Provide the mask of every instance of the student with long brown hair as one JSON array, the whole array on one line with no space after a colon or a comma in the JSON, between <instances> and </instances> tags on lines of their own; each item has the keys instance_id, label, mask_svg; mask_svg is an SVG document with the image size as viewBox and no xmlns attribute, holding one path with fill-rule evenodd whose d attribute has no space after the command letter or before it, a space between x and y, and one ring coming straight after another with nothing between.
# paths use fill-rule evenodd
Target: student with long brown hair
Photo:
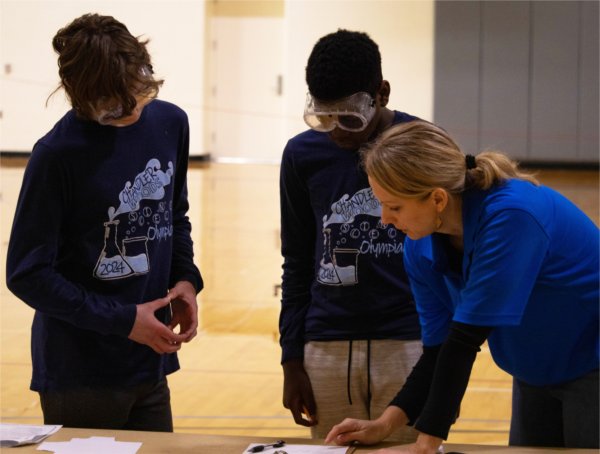
<instances>
[{"instance_id":1,"label":"student with long brown hair","mask_svg":"<svg viewBox=\"0 0 600 454\"><path fill-rule=\"evenodd\" d=\"M195 336L198 325L196 295L203 287L200 272L194 264L190 222L186 214L188 207L186 179L188 156L189 128L186 114L177 106L155 98L163 81L154 77L146 42L135 38L122 23L109 16L85 14L58 31L52 42L58 58L60 80L72 107L34 147L24 175L7 254L7 284L11 291L35 310L32 333L33 390L39 392L45 423L76 427L173 431L169 389L166 376L179 368L176 352Z\"/></svg>"}]
</instances>

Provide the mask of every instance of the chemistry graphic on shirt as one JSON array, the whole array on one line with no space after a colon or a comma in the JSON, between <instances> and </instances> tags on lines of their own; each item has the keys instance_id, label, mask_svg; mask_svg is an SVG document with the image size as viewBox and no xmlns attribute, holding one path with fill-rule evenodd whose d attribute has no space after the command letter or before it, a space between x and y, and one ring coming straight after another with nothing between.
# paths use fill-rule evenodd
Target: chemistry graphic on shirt
<instances>
[{"instance_id":1,"label":"chemistry graphic on shirt","mask_svg":"<svg viewBox=\"0 0 600 454\"><path fill-rule=\"evenodd\" d=\"M358 257L362 254L371 254L377 257L381 255L403 254L403 244L396 229L392 226L381 223L381 205L374 195L370 187L357 191L351 198L347 193L331 205L331 215L323 217L323 232L324 249L323 256L320 262L317 279L321 284L330 285L356 285L359 280Z\"/></svg>"},{"instance_id":2,"label":"chemistry graphic on shirt","mask_svg":"<svg viewBox=\"0 0 600 454\"><path fill-rule=\"evenodd\" d=\"M167 171L161 171L161 165L158 159L150 159L146 165L144 170L137 174L133 182L127 181L119 195L120 204L117 209L111 206L108 210L108 221L104 223L104 245L94 270L94 277L103 280L112 280L149 273L149 262L147 245L148 241L162 240L172 236L172 225L171 220L172 202L163 200L165 196L165 191L164 187L170 184L174 171L172 162L168 163ZM150 205L141 205L142 200L154 200L159 201L154 210ZM125 220L117 219L120 215L127 215ZM118 239L122 237L120 245Z\"/></svg>"}]
</instances>

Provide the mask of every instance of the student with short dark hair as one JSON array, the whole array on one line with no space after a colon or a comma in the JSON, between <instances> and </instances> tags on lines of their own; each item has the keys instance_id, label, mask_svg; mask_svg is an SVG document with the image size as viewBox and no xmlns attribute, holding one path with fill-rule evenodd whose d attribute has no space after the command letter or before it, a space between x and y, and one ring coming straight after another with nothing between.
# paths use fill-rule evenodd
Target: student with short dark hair
<instances>
[{"instance_id":1,"label":"student with short dark hair","mask_svg":"<svg viewBox=\"0 0 600 454\"><path fill-rule=\"evenodd\" d=\"M123 24L109 16L85 14L58 31L52 42L57 55L61 85L73 107L35 144L24 175L7 253L7 285L12 292L35 310L31 339L33 370L31 389L39 392L45 423L75 427L173 431L168 375L179 369L176 352L196 335L198 322L196 296L204 284L194 261L188 210L186 177L188 160L189 128L186 114L177 106L155 98L163 81L154 78L146 43L133 36Z\"/></svg>"},{"instance_id":2,"label":"student with short dark hair","mask_svg":"<svg viewBox=\"0 0 600 454\"><path fill-rule=\"evenodd\" d=\"M582 211L556 191L542 185L503 153L489 151L467 156L443 129L421 120L391 127L364 149L364 164L373 192L382 205L382 221L407 233L404 259L420 317L423 335L424 351L409 378L386 411L374 421L347 419L334 427L325 440L345 444L355 441L368 444L384 440L389 432L410 423L420 432L416 444L383 452L433 454L447 435L466 389L474 360L482 344L487 341L495 364L514 377L510 445L582 448L599 448L599 382L598 377L600 244L598 227Z\"/></svg>"},{"instance_id":3,"label":"student with short dark hair","mask_svg":"<svg viewBox=\"0 0 600 454\"><path fill-rule=\"evenodd\" d=\"M348 416L370 419L379 417L404 382L422 351L418 318L402 262L404 233L380 222L381 207L368 185L367 177L360 165L358 149L394 124L414 120L413 116L389 109L390 84L382 77L381 58L377 44L365 33L346 30L339 30L321 38L312 49L306 68L308 90L304 118L310 129L289 140L282 157L280 186L282 254L284 258L280 326L284 380L283 404L291 411L296 423L311 427L313 437L324 438L333 425ZM414 441L417 432L406 426L389 435L389 440Z\"/></svg>"}]
</instances>

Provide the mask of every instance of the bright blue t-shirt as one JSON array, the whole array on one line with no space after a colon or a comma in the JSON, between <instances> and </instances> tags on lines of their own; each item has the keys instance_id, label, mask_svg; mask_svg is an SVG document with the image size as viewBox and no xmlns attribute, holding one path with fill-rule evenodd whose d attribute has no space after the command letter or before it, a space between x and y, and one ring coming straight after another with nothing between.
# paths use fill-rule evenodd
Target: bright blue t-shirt
<instances>
[{"instance_id":1,"label":"bright blue t-shirt","mask_svg":"<svg viewBox=\"0 0 600 454\"><path fill-rule=\"evenodd\" d=\"M407 238L405 245L405 267L408 272L421 321L424 345L430 346L444 343L451 321L494 328L488 340L491 353L499 367L516 377L533 385L549 385L571 380L599 367L599 231L596 225L570 201L552 189L513 179L486 191L474 190L466 191L463 196L464 249L460 271L451 266L444 236L438 233L416 241Z\"/></svg>"}]
</instances>

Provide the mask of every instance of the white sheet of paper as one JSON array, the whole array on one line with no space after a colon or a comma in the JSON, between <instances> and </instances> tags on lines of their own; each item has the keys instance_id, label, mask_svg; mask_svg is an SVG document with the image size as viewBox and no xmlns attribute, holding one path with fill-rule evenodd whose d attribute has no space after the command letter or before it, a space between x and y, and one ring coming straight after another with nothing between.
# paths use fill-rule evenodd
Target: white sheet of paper
<instances>
[{"instance_id":1,"label":"white sheet of paper","mask_svg":"<svg viewBox=\"0 0 600 454\"><path fill-rule=\"evenodd\" d=\"M79 454L83 453L90 454L104 454L108 453L115 454L135 454L141 446L142 442L125 442L115 441L115 437L91 437L87 438L74 438L67 442L43 442L36 450L53 452L56 454Z\"/></svg>"},{"instance_id":2,"label":"white sheet of paper","mask_svg":"<svg viewBox=\"0 0 600 454\"><path fill-rule=\"evenodd\" d=\"M63 426L59 425L36 425L16 424L0 423L0 447L7 447L38 443L58 430Z\"/></svg>"},{"instance_id":3,"label":"white sheet of paper","mask_svg":"<svg viewBox=\"0 0 600 454\"><path fill-rule=\"evenodd\" d=\"M288 454L345 454L348 448L349 447L344 447L324 445L309 445L287 444L279 448L269 447L262 451L263 454L273 454L276 450L284 451ZM249 454L248 450L260 444L253 443L249 445L243 452L242 454Z\"/></svg>"}]
</instances>

